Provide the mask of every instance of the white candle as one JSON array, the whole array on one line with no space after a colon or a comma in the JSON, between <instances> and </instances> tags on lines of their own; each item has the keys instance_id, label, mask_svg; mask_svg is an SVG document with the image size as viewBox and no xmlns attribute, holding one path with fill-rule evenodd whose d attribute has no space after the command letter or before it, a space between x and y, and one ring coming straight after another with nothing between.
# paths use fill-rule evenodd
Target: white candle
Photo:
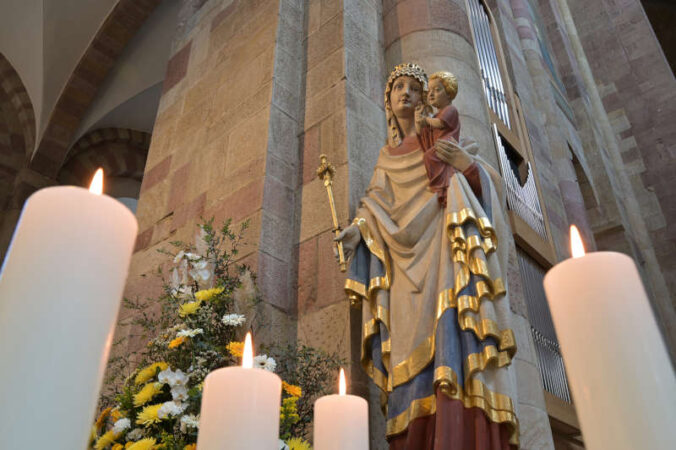
<instances>
[{"instance_id":1,"label":"white candle","mask_svg":"<svg viewBox=\"0 0 676 450\"><path fill-rule=\"evenodd\" d=\"M627 255L611 252L597 252L585 255L580 241L580 250L573 250L574 258L562 262L550 270L543 281L557 335L559 340L583 434L586 448L591 450L672 449L676 442L676 379L635 265Z\"/></svg>"},{"instance_id":2,"label":"white candle","mask_svg":"<svg viewBox=\"0 0 676 450\"><path fill-rule=\"evenodd\" d=\"M262 369L253 368L253 356L250 333L246 336L242 367L228 367L215 370L205 378L201 409L200 424L197 445L198 450L222 450L226 449L251 450L277 450L279 446L279 421L281 397L281 379L273 373Z\"/></svg>"},{"instance_id":3,"label":"white candle","mask_svg":"<svg viewBox=\"0 0 676 450\"><path fill-rule=\"evenodd\" d=\"M343 369L341 367L339 395L330 395L319 398L314 404L314 450L341 450L345 449L358 450L368 450L369 446L368 425L368 405L366 400L360 397L352 395L345 395L345 378Z\"/></svg>"},{"instance_id":4,"label":"white candle","mask_svg":"<svg viewBox=\"0 0 676 450\"><path fill-rule=\"evenodd\" d=\"M113 198L89 192L84 188L62 186L39 190L28 199L24 207L0 276L0 449L36 449L40 448L85 449L93 421L100 387L108 356L137 230L137 221L129 209Z\"/></svg>"}]
</instances>

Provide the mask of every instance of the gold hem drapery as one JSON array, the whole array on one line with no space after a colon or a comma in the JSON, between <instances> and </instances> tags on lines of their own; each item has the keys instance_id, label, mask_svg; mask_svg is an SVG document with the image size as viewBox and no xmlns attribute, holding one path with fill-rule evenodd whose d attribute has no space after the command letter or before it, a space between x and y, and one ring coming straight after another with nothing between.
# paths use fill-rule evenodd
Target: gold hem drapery
<instances>
[{"instance_id":1,"label":"gold hem drapery","mask_svg":"<svg viewBox=\"0 0 676 450\"><path fill-rule=\"evenodd\" d=\"M491 391L479 380L473 379L471 383L461 390L457 381L457 375L452 368L445 366L435 368L434 379L434 388L440 387L441 391L451 399L460 400L465 408L477 407L483 411L492 422L509 425L510 431L510 444L519 446L519 423L515 413L512 401L508 396ZM414 400L407 409L395 417L386 421L387 436L393 436L405 431L411 421L432 414L436 413L436 394L424 398Z\"/></svg>"},{"instance_id":2,"label":"gold hem drapery","mask_svg":"<svg viewBox=\"0 0 676 450\"><path fill-rule=\"evenodd\" d=\"M450 244L450 257L456 268L452 288L438 291L434 323L431 334L422 340L405 359L392 368L390 364L391 338L379 343L385 372L376 367L368 352L372 338L381 332L381 326L390 331L389 314L386 300L384 307L378 294L379 290L389 291L392 279L391 264L380 242L376 224L369 223L367 218L359 217L354 220L369 251L381 261L385 269L385 275L372 278L367 285L347 279L345 290L350 298L358 298L368 303L362 306L370 311L370 319L363 324L361 364L366 372L386 395L396 387L410 381L434 360L436 328L445 311L456 307L460 329L473 332L480 341L492 336L498 344L485 346L480 352L468 355L463 362L464 388L460 387L457 374L449 367L444 366L436 368L434 376L435 386L451 398L461 400L466 408L479 407L492 422L510 424L511 434L509 443L518 444L518 422L510 397L493 391L475 376L489 367L497 369L508 366L517 350L513 331L508 328L500 329L498 323L482 314L482 302L489 300L498 300L507 293L499 268L489 261L489 257L496 258L498 239L490 220L486 217L477 217L471 205L445 214L445 232ZM437 400L432 396L414 400L404 412L389 420L387 424L387 435L392 436L404 432L411 420L435 413ZM473 286L472 295L460 294L471 282ZM491 267L495 272L495 276L491 276ZM466 237L466 231L473 234Z\"/></svg>"},{"instance_id":3,"label":"gold hem drapery","mask_svg":"<svg viewBox=\"0 0 676 450\"><path fill-rule=\"evenodd\" d=\"M484 261L474 254L477 249L487 254L494 252L497 247L497 238L488 218L484 217L477 218L470 208L465 208L459 211L447 214L446 221L447 234L451 242L453 259L460 267L453 287L438 294L436 319L432 333L414 350L409 357L392 368L392 375L384 375L368 361L367 350L370 338L375 334L380 332L376 322L381 322L389 329L388 310L374 302L376 289L389 289L390 281L390 267L384 252L373 238L364 218L356 218L353 223L358 225L364 241L371 252L382 261L387 271L384 277L375 277L370 280L368 290L363 284L347 279L345 288L349 296L357 295L366 299L374 319L364 324L362 338L362 366L372 378L375 371L382 375L374 375L380 379L379 387L390 393L393 388L407 382L425 368L434 357L436 328L439 320L445 311L451 308L457 308L459 325L464 330L471 330L481 341L488 336L495 338L498 343L497 356L501 363L499 367L509 364L516 351L516 340L511 329L500 330L496 322L489 319L478 320L467 312L479 313L481 300L486 299L494 300L505 294L504 282L499 278L492 280ZM470 282L470 272L482 278L475 285L477 295L458 295ZM466 239L461 226L471 221L481 233L482 241L476 235ZM389 367L390 339L380 342L384 366ZM466 362L467 367L476 368L478 364ZM485 361L481 366L486 367Z\"/></svg>"}]
</instances>

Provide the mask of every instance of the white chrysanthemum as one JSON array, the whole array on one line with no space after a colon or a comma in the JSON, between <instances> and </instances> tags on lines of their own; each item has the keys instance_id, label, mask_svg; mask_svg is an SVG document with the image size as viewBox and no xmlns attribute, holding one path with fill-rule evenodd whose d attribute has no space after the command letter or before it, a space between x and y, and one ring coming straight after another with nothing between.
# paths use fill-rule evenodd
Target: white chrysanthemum
<instances>
[{"instance_id":1,"label":"white chrysanthemum","mask_svg":"<svg viewBox=\"0 0 676 450\"><path fill-rule=\"evenodd\" d=\"M115 423L113 427L113 433L115 434L119 434L130 427L131 426L131 422L129 418L119 418Z\"/></svg>"},{"instance_id":2,"label":"white chrysanthemum","mask_svg":"<svg viewBox=\"0 0 676 450\"><path fill-rule=\"evenodd\" d=\"M174 386L184 386L187 384L188 380L188 376L179 369L174 372L173 376L170 380L169 384L173 387Z\"/></svg>"},{"instance_id":3,"label":"white chrysanthemum","mask_svg":"<svg viewBox=\"0 0 676 450\"><path fill-rule=\"evenodd\" d=\"M191 338L199 334L203 334L203 329L201 328L195 328L197 329L183 330L178 332L176 336L177 337L189 337Z\"/></svg>"},{"instance_id":4,"label":"white chrysanthemum","mask_svg":"<svg viewBox=\"0 0 676 450\"><path fill-rule=\"evenodd\" d=\"M172 397L174 401L183 401L188 399L188 392L186 387L182 385L175 385L171 390Z\"/></svg>"},{"instance_id":5,"label":"white chrysanthemum","mask_svg":"<svg viewBox=\"0 0 676 450\"><path fill-rule=\"evenodd\" d=\"M171 295L180 297L191 296L193 292L193 287L192 287L189 279L187 278L186 273L187 268L183 267L183 261L181 265L180 273L177 268L173 268L170 280Z\"/></svg>"},{"instance_id":6,"label":"white chrysanthemum","mask_svg":"<svg viewBox=\"0 0 676 450\"><path fill-rule=\"evenodd\" d=\"M227 326L239 326L243 324L246 320L245 316L240 314L227 314L222 317L222 323Z\"/></svg>"},{"instance_id":7,"label":"white chrysanthemum","mask_svg":"<svg viewBox=\"0 0 676 450\"><path fill-rule=\"evenodd\" d=\"M275 371L276 367L276 362L274 359L263 354L264 355L259 355L254 357L254 367L259 368L273 372Z\"/></svg>"},{"instance_id":8,"label":"white chrysanthemum","mask_svg":"<svg viewBox=\"0 0 676 450\"><path fill-rule=\"evenodd\" d=\"M169 381L173 374L172 368L168 368L158 373L158 382L165 384L169 384L171 382Z\"/></svg>"},{"instance_id":9,"label":"white chrysanthemum","mask_svg":"<svg viewBox=\"0 0 676 450\"><path fill-rule=\"evenodd\" d=\"M184 254L189 260L194 261L200 260L202 258L200 255L188 252Z\"/></svg>"},{"instance_id":10,"label":"white chrysanthemum","mask_svg":"<svg viewBox=\"0 0 676 450\"><path fill-rule=\"evenodd\" d=\"M136 441L144 437L142 429L138 428L135 428L126 435L126 438L129 440Z\"/></svg>"},{"instance_id":11,"label":"white chrysanthemum","mask_svg":"<svg viewBox=\"0 0 676 450\"><path fill-rule=\"evenodd\" d=\"M213 274L208 261L206 260L200 260L191 264L192 267L189 273L192 279L199 282L200 281L207 282L213 275Z\"/></svg>"},{"instance_id":12,"label":"white chrysanthemum","mask_svg":"<svg viewBox=\"0 0 676 450\"><path fill-rule=\"evenodd\" d=\"M188 414L181 417L180 422L180 427L182 432L185 433L187 430L187 428L199 428L199 417L192 414Z\"/></svg>"},{"instance_id":13,"label":"white chrysanthemum","mask_svg":"<svg viewBox=\"0 0 676 450\"><path fill-rule=\"evenodd\" d=\"M187 407L188 406L174 401L170 401L162 404L158 411L158 418L164 419L170 416L176 416L182 414Z\"/></svg>"},{"instance_id":14,"label":"white chrysanthemum","mask_svg":"<svg viewBox=\"0 0 676 450\"><path fill-rule=\"evenodd\" d=\"M175 264L179 263L184 256L185 256L185 252L182 250L176 254L174 259L173 262Z\"/></svg>"},{"instance_id":15,"label":"white chrysanthemum","mask_svg":"<svg viewBox=\"0 0 676 450\"><path fill-rule=\"evenodd\" d=\"M175 386L184 386L188 380L188 376L179 369L175 371L173 371L169 368L158 374L158 382L168 384L173 388Z\"/></svg>"}]
</instances>

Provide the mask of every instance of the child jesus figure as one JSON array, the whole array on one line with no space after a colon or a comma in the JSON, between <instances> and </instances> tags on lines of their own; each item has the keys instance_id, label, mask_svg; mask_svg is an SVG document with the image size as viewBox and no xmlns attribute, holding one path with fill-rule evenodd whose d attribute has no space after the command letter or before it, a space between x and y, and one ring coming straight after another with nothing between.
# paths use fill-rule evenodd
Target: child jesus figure
<instances>
[{"instance_id":1,"label":"child jesus figure","mask_svg":"<svg viewBox=\"0 0 676 450\"><path fill-rule=\"evenodd\" d=\"M430 189L437 194L438 200L441 207L445 207L449 180L454 171L453 167L440 160L436 154L434 147L435 142L439 139L447 140L455 143L459 142L460 124L458 110L451 104L458 91L458 85L456 77L451 72L436 72L429 77L429 91L427 97L428 105L421 104L416 106L415 122L416 130L421 148L424 153L423 158L429 181ZM438 112L432 117L428 115L429 108L428 104L436 108Z\"/></svg>"}]
</instances>

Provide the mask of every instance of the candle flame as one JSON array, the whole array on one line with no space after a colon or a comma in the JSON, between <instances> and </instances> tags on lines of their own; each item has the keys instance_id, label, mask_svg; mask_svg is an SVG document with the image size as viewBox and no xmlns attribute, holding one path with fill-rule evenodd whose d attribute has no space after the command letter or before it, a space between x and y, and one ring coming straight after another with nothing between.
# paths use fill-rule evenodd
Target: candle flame
<instances>
[{"instance_id":1,"label":"candle flame","mask_svg":"<svg viewBox=\"0 0 676 450\"><path fill-rule=\"evenodd\" d=\"M346 382L344 370L341 366L339 378L339 395L346 395Z\"/></svg>"},{"instance_id":2,"label":"candle flame","mask_svg":"<svg viewBox=\"0 0 676 450\"><path fill-rule=\"evenodd\" d=\"M103 169L99 168L96 172L94 176L90 185L89 191L97 195L101 195L103 190Z\"/></svg>"},{"instance_id":3,"label":"candle flame","mask_svg":"<svg viewBox=\"0 0 676 450\"><path fill-rule=\"evenodd\" d=\"M242 367L247 368L253 368L253 350L251 333L249 331L245 338L242 360Z\"/></svg>"},{"instance_id":4,"label":"candle flame","mask_svg":"<svg viewBox=\"0 0 676 450\"><path fill-rule=\"evenodd\" d=\"M577 258L581 257L585 255L585 251L584 247L579 231L575 225L571 225L570 230L571 253L573 258Z\"/></svg>"}]
</instances>

